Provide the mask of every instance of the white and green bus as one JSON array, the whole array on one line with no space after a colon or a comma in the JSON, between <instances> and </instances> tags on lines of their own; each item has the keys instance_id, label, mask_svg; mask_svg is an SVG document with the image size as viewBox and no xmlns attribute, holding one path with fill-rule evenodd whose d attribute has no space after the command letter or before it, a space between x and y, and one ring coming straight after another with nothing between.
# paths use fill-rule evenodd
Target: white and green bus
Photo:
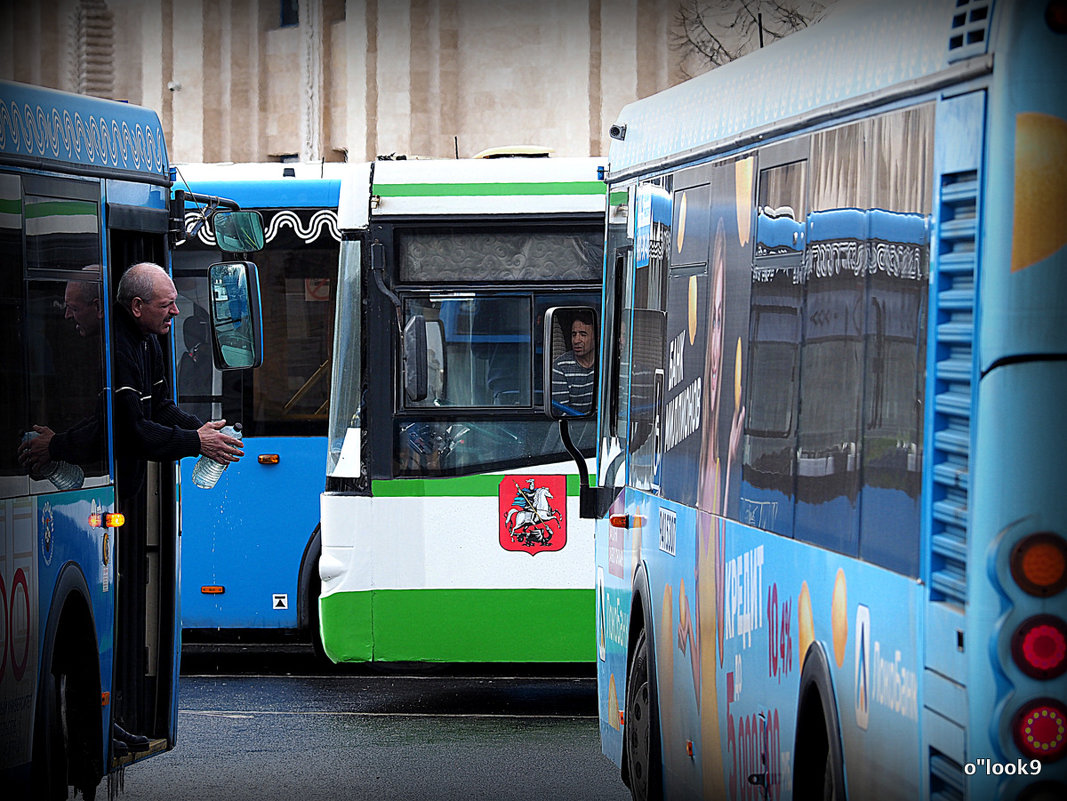
<instances>
[{"instance_id":1,"label":"white and green bus","mask_svg":"<svg viewBox=\"0 0 1067 801\"><path fill-rule=\"evenodd\" d=\"M595 659L593 527L578 516L579 477L555 427L542 412L543 320L549 306L599 305L604 241L605 189L597 159L499 157L458 160L393 159L352 166L342 180L338 219L341 232L325 490L321 498L320 631L325 653L336 662L591 662ZM574 446L592 460L594 424L574 428Z\"/></svg>"}]
</instances>

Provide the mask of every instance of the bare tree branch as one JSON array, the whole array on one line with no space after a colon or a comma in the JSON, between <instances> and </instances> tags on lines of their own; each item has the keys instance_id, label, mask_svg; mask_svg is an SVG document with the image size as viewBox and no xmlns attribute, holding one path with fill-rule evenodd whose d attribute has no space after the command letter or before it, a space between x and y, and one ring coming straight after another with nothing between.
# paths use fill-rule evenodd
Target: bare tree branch
<instances>
[{"instance_id":1,"label":"bare tree branch","mask_svg":"<svg viewBox=\"0 0 1067 801\"><path fill-rule=\"evenodd\" d=\"M671 37L671 46L682 54L681 72L687 77L727 63L760 46L761 34L764 44L778 40L817 21L831 0L710 0L682 0L676 16L676 28ZM691 71L689 65L696 65Z\"/></svg>"}]
</instances>

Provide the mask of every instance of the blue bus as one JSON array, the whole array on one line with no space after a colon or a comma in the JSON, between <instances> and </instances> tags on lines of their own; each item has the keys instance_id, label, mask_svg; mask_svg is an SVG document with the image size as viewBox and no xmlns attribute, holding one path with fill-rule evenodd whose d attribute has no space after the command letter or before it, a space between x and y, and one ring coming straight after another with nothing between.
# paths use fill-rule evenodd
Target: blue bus
<instances>
[{"instance_id":1,"label":"blue bus","mask_svg":"<svg viewBox=\"0 0 1067 801\"><path fill-rule=\"evenodd\" d=\"M172 240L181 237L181 215L175 220L169 205L171 178L162 128L155 113L139 107L0 81L0 303L2 307L0 494L0 783L6 797L67 798L69 786L92 799L101 781L130 763L172 748L176 737L179 652L180 490L176 464L149 462L143 489L128 495L115 488L124 457L116 457L112 432L112 306L119 275L130 265L148 260L169 269ZM65 461L28 474L18 457L24 437L48 433L66 434ZM232 261L211 271L213 279L224 280L220 270L254 279L254 265ZM148 739L132 751L113 740L116 725Z\"/></svg>"},{"instance_id":2,"label":"blue bus","mask_svg":"<svg viewBox=\"0 0 1067 801\"><path fill-rule=\"evenodd\" d=\"M596 477L582 504L595 519L600 740L636 799L1050 799L1067 797L1067 505L1062 464L1067 448L1067 227L1064 223L1067 143L1067 6L1059 0L835 3L824 22L622 110L611 132Z\"/></svg>"},{"instance_id":3,"label":"blue bus","mask_svg":"<svg viewBox=\"0 0 1067 801\"><path fill-rule=\"evenodd\" d=\"M202 226L172 256L181 314L176 327L178 400L182 408L205 418L242 422L246 457L229 468L214 488L207 492L189 483L183 502L182 624L185 642L289 640L319 645L317 616L319 536L319 495L322 491L339 241L337 218L341 164L263 164L178 164L175 189L210 196L221 195L263 215L266 243L256 255L265 319L265 348L270 357L262 368L230 376L213 368L206 340L205 270L220 255L211 226ZM205 204L189 200L186 205L187 225L194 227ZM183 464L183 479L188 479L194 464Z\"/></svg>"}]
</instances>

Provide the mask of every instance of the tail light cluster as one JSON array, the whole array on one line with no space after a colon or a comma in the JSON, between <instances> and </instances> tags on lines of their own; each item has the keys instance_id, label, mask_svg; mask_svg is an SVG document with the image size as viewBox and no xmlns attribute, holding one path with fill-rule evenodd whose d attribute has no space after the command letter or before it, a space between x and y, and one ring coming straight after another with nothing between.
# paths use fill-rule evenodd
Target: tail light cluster
<instances>
[{"instance_id":1,"label":"tail light cluster","mask_svg":"<svg viewBox=\"0 0 1067 801\"><path fill-rule=\"evenodd\" d=\"M1054 681L1067 672L1067 623L1055 614L1037 614L1022 620L1011 636L1011 652L1014 663L1026 676L1039 681ZM1047 532L1039 532L1022 539L1013 549L1010 560L1012 578L1023 592L1040 599L1048 599L1061 593L1067 586L1067 544L1061 536ZM1017 711L1013 719L1012 729L1016 743L1024 755L1046 762L1056 761L1067 753L1067 706L1058 698L1049 696L1027 700Z\"/></svg>"}]
</instances>

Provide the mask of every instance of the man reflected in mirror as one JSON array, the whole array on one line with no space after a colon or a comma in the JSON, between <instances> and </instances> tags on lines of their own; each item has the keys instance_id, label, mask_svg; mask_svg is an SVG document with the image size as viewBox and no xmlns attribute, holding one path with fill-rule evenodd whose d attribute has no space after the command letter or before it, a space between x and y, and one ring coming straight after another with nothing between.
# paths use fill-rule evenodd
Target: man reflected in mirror
<instances>
[{"instance_id":1,"label":"man reflected in mirror","mask_svg":"<svg viewBox=\"0 0 1067 801\"><path fill-rule=\"evenodd\" d=\"M593 399L596 386L596 372L597 342L595 318L590 310L584 309L577 312L571 322L569 334L571 348L552 362L552 404L569 415L580 416L588 414L593 409Z\"/></svg>"}]
</instances>

